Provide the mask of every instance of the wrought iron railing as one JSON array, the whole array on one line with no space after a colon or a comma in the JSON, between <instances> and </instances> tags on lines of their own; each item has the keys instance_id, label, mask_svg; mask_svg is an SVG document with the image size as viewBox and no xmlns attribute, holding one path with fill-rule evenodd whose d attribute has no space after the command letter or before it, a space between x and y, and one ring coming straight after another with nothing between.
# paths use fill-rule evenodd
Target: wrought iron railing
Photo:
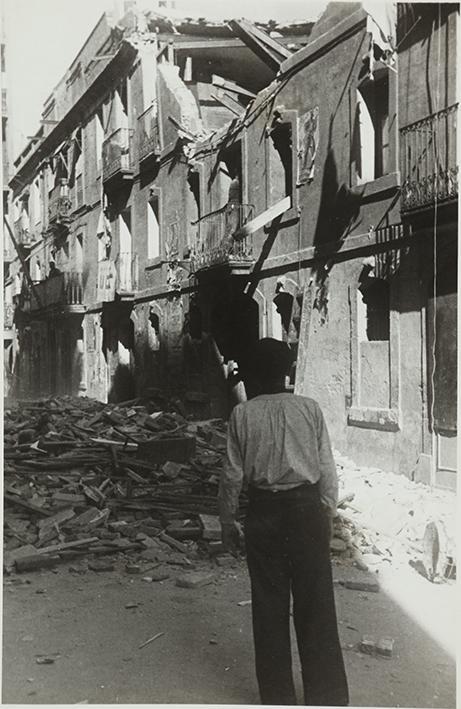
<instances>
[{"instance_id":1,"label":"wrought iron railing","mask_svg":"<svg viewBox=\"0 0 461 709\"><path fill-rule=\"evenodd\" d=\"M401 129L402 210L406 211L456 199L458 194L458 168L456 156L456 137L457 103L447 108Z\"/></svg>"},{"instance_id":2,"label":"wrought iron railing","mask_svg":"<svg viewBox=\"0 0 461 709\"><path fill-rule=\"evenodd\" d=\"M141 114L138 119L138 153L139 161L141 162L152 156L159 155L161 147L160 144L160 134L157 107L155 104Z\"/></svg>"},{"instance_id":3,"label":"wrought iron railing","mask_svg":"<svg viewBox=\"0 0 461 709\"><path fill-rule=\"evenodd\" d=\"M103 142L102 147L103 180L106 181L113 177L118 173L130 174L133 170L133 152L132 148L134 129L124 128L120 128L115 131Z\"/></svg>"},{"instance_id":4,"label":"wrought iron railing","mask_svg":"<svg viewBox=\"0 0 461 709\"><path fill-rule=\"evenodd\" d=\"M25 301L29 301L29 305L23 308L32 311L52 306L74 306L83 304L83 290L82 273L78 271L68 271L70 272L59 273L42 281L35 283L34 288L37 297L35 297L30 286L27 289L27 294Z\"/></svg>"},{"instance_id":5,"label":"wrought iron railing","mask_svg":"<svg viewBox=\"0 0 461 709\"><path fill-rule=\"evenodd\" d=\"M194 270L227 263L252 260L252 235L239 238L235 238L236 233L253 217L254 207L248 204L239 204L231 202L219 210L205 215L195 223L198 227L198 234L193 252L193 262Z\"/></svg>"},{"instance_id":6,"label":"wrought iron railing","mask_svg":"<svg viewBox=\"0 0 461 709\"><path fill-rule=\"evenodd\" d=\"M4 308L3 325L4 329L10 329L13 327L14 315L15 306L11 303L4 303Z\"/></svg>"},{"instance_id":7,"label":"wrought iron railing","mask_svg":"<svg viewBox=\"0 0 461 709\"><path fill-rule=\"evenodd\" d=\"M62 194L62 186L55 187L51 194L48 207L48 220L50 226L57 225L68 226L70 223L70 216L72 209L72 202L70 198L67 194Z\"/></svg>"}]
</instances>

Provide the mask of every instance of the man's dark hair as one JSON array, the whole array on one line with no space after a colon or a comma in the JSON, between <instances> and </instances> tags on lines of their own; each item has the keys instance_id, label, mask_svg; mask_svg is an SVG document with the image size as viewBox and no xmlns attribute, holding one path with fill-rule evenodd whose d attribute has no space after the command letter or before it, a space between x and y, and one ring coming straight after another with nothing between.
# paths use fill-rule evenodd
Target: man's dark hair
<instances>
[{"instance_id":1,"label":"man's dark hair","mask_svg":"<svg viewBox=\"0 0 461 709\"><path fill-rule=\"evenodd\" d=\"M292 352L286 343L272 338L263 338L256 343L251 355L251 369L253 377L262 383L273 383L277 382L287 375L293 360Z\"/></svg>"}]
</instances>

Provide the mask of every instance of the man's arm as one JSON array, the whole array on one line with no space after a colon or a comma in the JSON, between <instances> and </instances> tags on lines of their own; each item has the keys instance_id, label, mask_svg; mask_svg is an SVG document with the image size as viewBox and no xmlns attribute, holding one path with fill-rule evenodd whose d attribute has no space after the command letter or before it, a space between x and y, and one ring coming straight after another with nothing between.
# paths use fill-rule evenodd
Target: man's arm
<instances>
[{"instance_id":1,"label":"man's arm","mask_svg":"<svg viewBox=\"0 0 461 709\"><path fill-rule=\"evenodd\" d=\"M237 514L239 495L242 488L243 480L243 464L237 432L237 426L235 409L231 415L228 427L227 446L227 462L225 459L223 470L220 477L218 500L220 521L222 525L233 525Z\"/></svg>"},{"instance_id":2,"label":"man's arm","mask_svg":"<svg viewBox=\"0 0 461 709\"><path fill-rule=\"evenodd\" d=\"M334 517L336 514L336 507L338 499L338 482L335 462L332 453L329 435L324 417L320 407L318 407L317 430L320 471L319 488L322 503L328 507L330 514Z\"/></svg>"}]
</instances>

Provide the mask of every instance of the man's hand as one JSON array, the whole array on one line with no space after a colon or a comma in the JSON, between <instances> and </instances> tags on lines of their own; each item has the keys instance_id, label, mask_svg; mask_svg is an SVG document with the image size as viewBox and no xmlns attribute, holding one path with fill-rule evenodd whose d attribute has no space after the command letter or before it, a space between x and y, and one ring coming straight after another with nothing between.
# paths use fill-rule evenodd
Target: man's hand
<instances>
[{"instance_id":1,"label":"man's hand","mask_svg":"<svg viewBox=\"0 0 461 709\"><path fill-rule=\"evenodd\" d=\"M223 523L221 526L222 531L221 534L222 542L225 549L234 555L238 554L240 535L239 529L235 521L230 523Z\"/></svg>"}]
</instances>

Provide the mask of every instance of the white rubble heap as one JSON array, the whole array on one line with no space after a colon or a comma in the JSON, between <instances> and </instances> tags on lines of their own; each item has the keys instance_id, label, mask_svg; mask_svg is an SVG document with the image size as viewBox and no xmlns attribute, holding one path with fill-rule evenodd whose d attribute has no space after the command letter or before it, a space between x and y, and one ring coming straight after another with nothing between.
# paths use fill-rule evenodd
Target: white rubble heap
<instances>
[{"instance_id":1,"label":"white rubble heap","mask_svg":"<svg viewBox=\"0 0 461 709\"><path fill-rule=\"evenodd\" d=\"M456 494L452 491L434 488L424 484L414 482L403 475L386 472L374 467L360 467L338 452L334 451L339 480L339 499L353 495L353 499L341 505L338 511L342 526L353 530L349 546L358 564L376 571L384 564L390 564L394 567L410 565L424 575L427 570L428 545L432 554L434 546L431 532L436 528L436 556L433 580L440 583L456 576ZM344 537L335 524L335 536Z\"/></svg>"}]
</instances>

